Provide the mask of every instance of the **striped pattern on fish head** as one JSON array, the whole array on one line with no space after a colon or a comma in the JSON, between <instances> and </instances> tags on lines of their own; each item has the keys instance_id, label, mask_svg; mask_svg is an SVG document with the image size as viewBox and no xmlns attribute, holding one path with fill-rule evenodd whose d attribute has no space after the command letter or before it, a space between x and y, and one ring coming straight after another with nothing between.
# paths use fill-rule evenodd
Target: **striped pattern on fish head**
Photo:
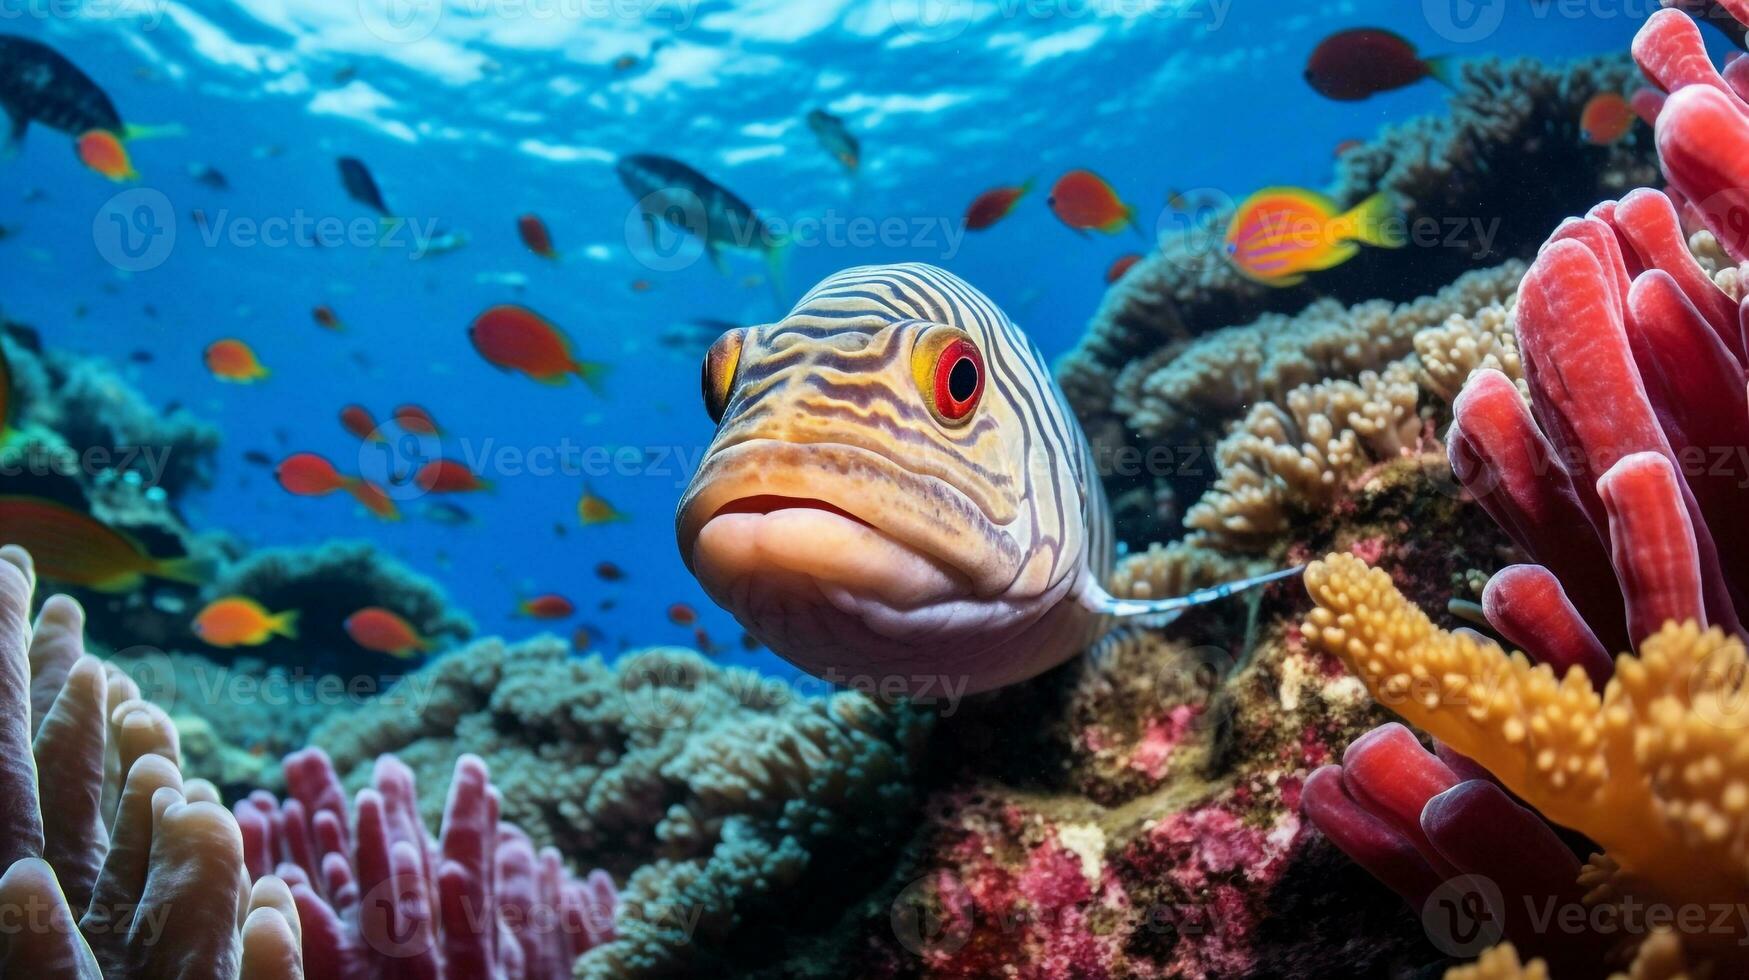
<instances>
[{"instance_id":1,"label":"striped pattern on fish head","mask_svg":"<svg viewBox=\"0 0 1749 980\"><path fill-rule=\"evenodd\" d=\"M676 531L683 558L709 594L770 648L818 676L837 681L860 677L951 678L976 691L1023 679L1073 655L1088 637L1089 617L1071 600L1085 580L1109 563L1110 531L1103 493L1092 478L1088 448L1037 351L989 299L951 274L922 264L849 269L820 283L779 323L729 332L707 354L704 383L719 429L679 506Z\"/></svg>"}]
</instances>

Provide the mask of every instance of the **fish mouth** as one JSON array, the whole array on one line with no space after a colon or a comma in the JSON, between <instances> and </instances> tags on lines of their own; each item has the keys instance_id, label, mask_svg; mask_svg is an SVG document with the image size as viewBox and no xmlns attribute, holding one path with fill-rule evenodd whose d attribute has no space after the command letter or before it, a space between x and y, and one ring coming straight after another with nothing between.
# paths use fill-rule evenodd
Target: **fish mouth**
<instances>
[{"instance_id":1,"label":"fish mouth","mask_svg":"<svg viewBox=\"0 0 1749 980\"><path fill-rule=\"evenodd\" d=\"M679 504L676 525L677 541L687 567L719 601L756 576L787 574L810 580L822 590L853 593L900 609L950 597L998 593L1012 581L1019 564L1011 559L1012 544L971 501L938 478L912 473L875 451L842 443L797 443L774 439L754 439L728 446L708 456Z\"/></svg>"}]
</instances>

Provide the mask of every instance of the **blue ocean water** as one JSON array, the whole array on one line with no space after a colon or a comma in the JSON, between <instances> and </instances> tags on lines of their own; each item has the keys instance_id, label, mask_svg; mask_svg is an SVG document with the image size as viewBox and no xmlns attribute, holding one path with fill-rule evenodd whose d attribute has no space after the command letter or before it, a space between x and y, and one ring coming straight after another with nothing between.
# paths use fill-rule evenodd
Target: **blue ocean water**
<instances>
[{"instance_id":1,"label":"blue ocean water","mask_svg":"<svg viewBox=\"0 0 1749 980\"><path fill-rule=\"evenodd\" d=\"M224 529L259 547L366 537L442 584L487 634L589 625L606 653L626 644L694 643L693 631L667 621L671 603L691 604L729 662L775 663L739 649L740 629L693 584L673 546L673 505L712 429L698 399L698 347L675 349L661 337L700 318L758 324L780 316L761 261L731 254L727 275L696 255L681 263L653 259L612 165L624 153L655 152L690 162L770 216L818 230L789 251L786 298L843 266L900 260L939 263L988 292L1054 357L1072 345L1099 303L1111 261L1152 244L1137 234L1077 236L1047 210L1045 187L1066 169L1093 167L1133 204L1150 236L1171 191L1210 187L1236 198L1262 185L1327 183L1336 146L1397 120L1442 110L1444 90L1431 81L1359 103L1331 103L1300 78L1307 53L1332 30L1363 25L1395 29L1429 55L1531 55L1548 60L1623 50L1653 4L1590 0L1576 17L1558 0L1361 0L1300 4L1182 0L771 0L637 3L630 0L85 0L0 0L0 29L50 43L105 87L129 123L182 125L184 135L130 144L140 181L117 186L78 165L64 135L38 128L0 172L0 298L5 314L38 327L46 344L112 357L155 404L179 403L224 427L215 483L187 506L192 526ZM294 499L244 454L316 450L348 470L384 468L384 458L339 426L340 407L358 402L381 418L402 401L425 405L446 429L442 453L474 464L495 488L449 499L473 514L468 527L430 521L420 499L402 499L405 521L379 523L345 498ZM473 316L501 301L527 304L567 331L582 357L612 365L604 392L543 386L484 364L466 336ZM337 157L362 158L413 235L375 245L376 218L342 191ZM202 349L224 336L246 339L272 374L256 385L221 384L202 365ZM967 235L960 218L978 192L1031 178L1041 186L995 229ZM840 115L863 146L855 177L818 146L803 117L816 106ZM572 598L580 612L565 623L532 625L511 615L519 595L551 590ZM563 259L539 259L519 243L514 219L527 211L544 217ZM576 502L586 484L625 512L628 522L580 527ZM466 235L465 247L418 258L418 236ZM311 322L313 306L328 303L348 326L336 334ZM605 584L593 572L601 560L624 568L625 581ZM196 179L209 166L225 175L227 190Z\"/></svg>"}]
</instances>

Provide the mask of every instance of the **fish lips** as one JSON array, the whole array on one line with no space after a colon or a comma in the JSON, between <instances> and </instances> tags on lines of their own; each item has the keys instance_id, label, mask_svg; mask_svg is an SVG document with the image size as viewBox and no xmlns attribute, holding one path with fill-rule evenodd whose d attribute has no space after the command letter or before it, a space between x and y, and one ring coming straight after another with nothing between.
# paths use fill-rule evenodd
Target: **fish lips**
<instances>
[{"instance_id":1,"label":"fish lips","mask_svg":"<svg viewBox=\"0 0 1749 980\"><path fill-rule=\"evenodd\" d=\"M1019 550L1010 537L959 491L935 477L912 473L875 451L842 443L797 443L761 437L720 449L708 455L679 504L676 522L677 541L688 569L704 583L710 574L753 572L760 560L855 591L911 605L943 597L975 598L999 595L1012 584L1021 565ZM817 546L828 539L837 543L842 551Z\"/></svg>"}]
</instances>

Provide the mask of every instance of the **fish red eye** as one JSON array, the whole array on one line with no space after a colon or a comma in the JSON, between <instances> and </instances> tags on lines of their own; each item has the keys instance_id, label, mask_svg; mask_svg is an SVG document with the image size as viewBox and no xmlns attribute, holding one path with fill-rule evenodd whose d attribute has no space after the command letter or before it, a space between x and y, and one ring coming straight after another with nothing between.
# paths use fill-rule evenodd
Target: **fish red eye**
<instances>
[{"instance_id":1,"label":"fish red eye","mask_svg":"<svg viewBox=\"0 0 1749 980\"><path fill-rule=\"evenodd\" d=\"M936 328L921 337L913 354L913 370L916 381L933 414L942 424L952 426L963 424L977 407L985 386L986 367L982 353L970 336L959 330Z\"/></svg>"}]
</instances>

